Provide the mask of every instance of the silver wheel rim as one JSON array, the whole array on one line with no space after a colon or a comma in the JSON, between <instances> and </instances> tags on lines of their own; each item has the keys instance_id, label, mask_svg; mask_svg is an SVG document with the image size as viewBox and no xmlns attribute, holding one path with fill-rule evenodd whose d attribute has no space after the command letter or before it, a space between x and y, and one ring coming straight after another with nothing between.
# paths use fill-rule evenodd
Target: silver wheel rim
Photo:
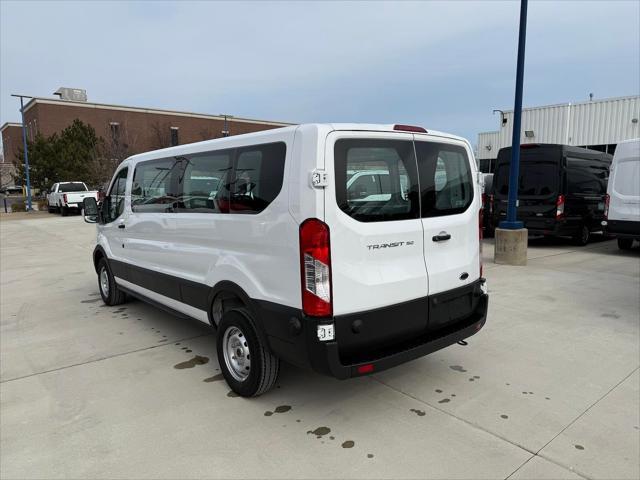
<instances>
[{"instance_id":1,"label":"silver wheel rim","mask_svg":"<svg viewBox=\"0 0 640 480\"><path fill-rule=\"evenodd\" d=\"M109 297L109 279L107 270L103 267L100 272L99 279L99 283L102 294L103 293L104 297Z\"/></svg>"},{"instance_id":2,"label":"silver wheel rim","mask_svg":"<svg viewBox=\"0 0 640 480\"><path fill-rule=\"evenodd\" d=\"M249 376L251 363L250 356L250 352L247 340L242 331L236 327L232 326L227 328L224 334L222 344L224 358L227 369L231 374L235 380L242 382Z\"/></svg>"}]
</instances>

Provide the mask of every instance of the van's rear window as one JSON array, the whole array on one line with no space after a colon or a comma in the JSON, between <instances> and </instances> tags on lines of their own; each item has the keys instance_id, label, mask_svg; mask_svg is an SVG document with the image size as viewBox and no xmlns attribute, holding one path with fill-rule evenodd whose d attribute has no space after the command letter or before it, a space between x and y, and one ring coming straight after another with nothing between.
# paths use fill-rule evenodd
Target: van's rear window
<instances>
[{"instance_id":1,"label":"van's rear window","mask_svg":"<svg viewBox=\"0 0 640 480\"><path fill-rule=\"evenodd\" d=\"M523 197L546 197L556 194L558 190L559 176L559 166L557 162L523 161L520 163L519 188L518 196ZM509 163L500 163L495 174L494 185L495 194L499 196L504 196L508 195L509 172Z\"/></svg>"},{"instance_id":2,"label":"van's rear window","mask_svg":"<svg viewBox=\"0 0 640 480\"><path fill-rule=\"evenodd\" d=\"M464 147L438 142L415 141L419 174L419 181L422 203L422 217L432 217L450 215L462 213L471 205L473 198L474 185L468 156Z\"/></svg>"},{"instance_id":3,"label":"van's rear window","mask_svg":"<svg viewBox=\"0 0 640 480\"><path fill-rule=\"evenodd\" d=\"M399 140L355 139L341 139L335 143L336 198L339 208L348 215L359 221L366 222L388 221L419 218L419 198L415 156L412 142Z\"/></svg>"},{"instance_id":4,"label":"van's rear window","mask_svg":"<svg viewBox=\"0 0 640 480\"><path fill-rule=\"evenodd\" d=\"M60 183L58 192L65 193L84 191L88 191L84 183L78 182L73 182L71 183Z\"/></svg>"}]
</instances>

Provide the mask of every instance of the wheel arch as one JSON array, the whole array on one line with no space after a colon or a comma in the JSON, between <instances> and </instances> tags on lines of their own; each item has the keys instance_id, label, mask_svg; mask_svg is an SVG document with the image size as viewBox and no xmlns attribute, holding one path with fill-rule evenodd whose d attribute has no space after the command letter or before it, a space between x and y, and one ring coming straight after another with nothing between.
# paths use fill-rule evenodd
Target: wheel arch
<instances>
[{"instance_id":1,"label":"wheel arch","mask_svg":"<svg viewBox=\"0 0 640 480\"><path fill-rule=\"evenodd\" d=\"M102 247L98 245L99 246L96 246L93 252L93 259L94 269L97 274L97 269L99 261L103 258L107 259L108 260L106 253Z\"/></svg>"},{"instance_id":2,"label":"wheel arch","mask_svg":"<svg viewBox=\"0 0 640 480\"><path fill-rule=\"evenodd\" d=\"M267 343L267 337L258 308L254 300L251 299L244 289L234 282L225 280L219 282L211 288L208 301L209 309L207 313L209 321L212 327L217 328L224 311L238 307L244 308L250 313L259 336Z\"/></svg>"}]
</instances>

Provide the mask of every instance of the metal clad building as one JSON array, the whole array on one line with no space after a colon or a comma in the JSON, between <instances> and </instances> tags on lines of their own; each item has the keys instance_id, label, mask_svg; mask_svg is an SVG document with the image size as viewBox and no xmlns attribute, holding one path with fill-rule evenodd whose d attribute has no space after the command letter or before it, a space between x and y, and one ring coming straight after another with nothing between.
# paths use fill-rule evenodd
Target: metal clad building
<instances>
[{"instance_id":1,"label":"metal clad building","mask_svg":"<svg viewBox=\"0 0 640 480\"><path fill-rule=\"evenodd\" d=\"M570 103L529 108L522 109L522 124L521 143L548 143L572 145L590 148L611 153L615 150L615 146L621 141L640 137L640 96L630 96L575 103ZM493 163L500 149L511 145L513 126L513 110L500 112L499 130L492 132L486 132L478 134L477 157L483 171L493 171Z\"/></svg>"}]
</instances>

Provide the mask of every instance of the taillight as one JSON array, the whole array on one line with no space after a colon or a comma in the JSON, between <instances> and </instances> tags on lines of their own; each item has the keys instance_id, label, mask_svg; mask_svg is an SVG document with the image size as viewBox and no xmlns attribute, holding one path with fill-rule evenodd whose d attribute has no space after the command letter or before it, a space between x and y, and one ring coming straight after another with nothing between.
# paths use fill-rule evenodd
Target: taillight
<instances>
[{"instance_id":1,"label":"taillight","mask_svg":"<svg viewBox=\"0 0 640 480\"><path fill-rule=\"evenodd\" d=\"M330 240L329 227L320 220L312 218L306 220L301 224L299 233L300 247L302 305L304 314L316 317L332 316Z\"/></svg>"},{"instance_id":2,"label":"taillight","mask_svg":"<svg viewBox=\"0 0 640 480\"><path fill-rule=\"evenodd\" d=\"M605 221L606 220L608 219L608 215L610 202L610 195L608 194L605 195L604 215L604 217Z\"/></svg>"},{"instance_id":3,"label":"taillight","mask_svg":"<svg viewBox=\"0 0 640 480\"><path fill-rule=\"evenodd\" d=\"M478 219L479 225L479 272L481 278L483 275L483 263L482 259L483 241L482 243L483 237L483 208L481 208L479 212L479 221Z\"/></svg>"},{"instance_id":4,"label":"taillight","mask_svg":"<svg viewBox=\"0 0 640 480\"><path fill-rule=\"evenodd\" d=\"M490 195L489 196L489 213L492 214L493 214L494 206L494 195L492 194Z\"/></svg>"},{"instance_id":5,"label":"taillight","mask_svg":"<svg viewBox=\"0 0 640 480\"><path fill-rule=\"evenodd\" d=\"M561 220L564 216L565 203L565 199L564 195L560 195L557 197L556 206L556 220Z\"/></svg>"},{"instance_id":6,"label":"taillight","mask_svg":"<svg viewBox=\"0 0 640 480\"><path fill-rule=\"evenodd\" d=\"M67 194L63 194L63 202L66 203L67 203Z\"/></svg>"}]
</instances>

